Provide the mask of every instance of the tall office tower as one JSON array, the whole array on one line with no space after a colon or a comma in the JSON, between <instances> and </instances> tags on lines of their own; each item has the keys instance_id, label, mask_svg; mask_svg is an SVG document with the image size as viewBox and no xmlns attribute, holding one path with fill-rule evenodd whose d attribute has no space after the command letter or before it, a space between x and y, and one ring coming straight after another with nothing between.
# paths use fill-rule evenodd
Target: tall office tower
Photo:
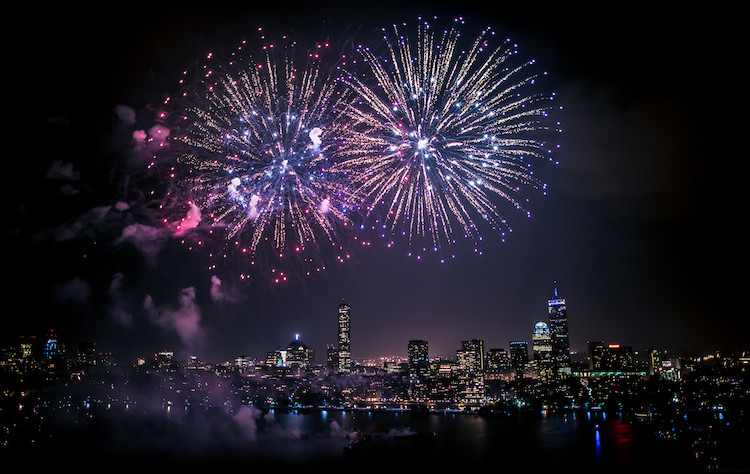
<instances>
[{"instance_id":1,"label":"tall office tower","mask_svg":"<svg viewBox=\"0 0 750 474\"><path fill-rule=\"evenodd\" d=\"M549 327L545 322L541 321L535 324L532 340L533 351L535 364L541 380L545 381L549 380L552 374L551 345L551 339Z\"/></svg>"},{"instance_id":2,"label":"tall office tower","mask_svg":"<svg viewBox=\"0 0 750 474\"><path fill-rule=\"evenodd\" d=\"M350 335L350 305L343 302L338 305L338 319L339 323L338 342L338 371L342 373L347 373L351 371Z\"/></svg>"},{"instance_id":3,"label":"tall office tower","mask_svg":"<svg viewBox=\"0 0 750 474\"><path fill-rule=\"evenodd\" d=\"M511 365L517 372L522 371L524 367L528 362L528 345L527 341L510 341L510 353Z\"/></svg>"},{"instance_id":4,"label":"tall office tower","mask_svg":"<svg viewBox=\"0 0 750 474\"><path fill-rule=\"evenodd\" d=\"M408 343L408 361L409 375L415 377L419 377L426 378L429 374L428 342L423 340L410 340Z\"/></svg>"},{"instance_id":5,"label":"tall office tower","mask_svg":"<svg viewBox=\"0 0 750 474\"><path fill-rule=\"evenodd\" d=\"M462 349L456 353L465 361L466 369L472 372L483 372L485 368L484 351L484 344L482 339L473 339L471 340L462 341Z\"/></svg>"},{"instance_id":6,"label":"tall office tower","mask_svg":"<svg viewBox=\"0 0 750 474\"><path fill-rule=\"evenodd\" d=\"M571 375L570 352L567 318L566 302L564 298L559 298L556 285L554 288L554 297L548 300L549 325L551 340L551 354L554 373L558 376Z\"/></svg>"}]
</instances>

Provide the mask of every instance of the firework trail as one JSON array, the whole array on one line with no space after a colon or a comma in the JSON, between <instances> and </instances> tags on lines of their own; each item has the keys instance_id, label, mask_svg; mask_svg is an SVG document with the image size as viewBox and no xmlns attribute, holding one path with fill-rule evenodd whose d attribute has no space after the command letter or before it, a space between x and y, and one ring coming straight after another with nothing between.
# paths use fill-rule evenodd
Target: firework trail
<instances>
[{"instance_id":1,"label":"firework trail","mask_svg":"<svg viewBox=\"0 0 750 474\"><path fill-rule=\"evenodd\" d=\"M419 22L414 38L408 37L404 28L383 29L384 52L360 46L359 53L367 67L364 73L351 73L346 80L357 96L357 101L346 111L352 126L346 129L345 157L334 169L350 173L367 214L378 217L371 229L387 229L392 237L405 236L413 249L436 250L444 244L456 244L456 236L465 236L476 242L483 239L478 226L480 219L504 236L510 228L497 207L498 200L526 212L521 192L524 188L545 189L531 171L530 162L541 158L548 161L551 152L539 137L550 129L548 114L553 94L534 94L536 75L529 70L535 61L515 62L516 46L507 41L497 48L489 47L495 33L485 29L467 49L460 49L462 19L457 19L450 30L436 31L428 22Z\"/></svg>"},{"instance_id":2,"label":"firework trail","mask_svg":"<svg viewBox=\"0 0 750 474\"><path fill-rule=\"evenodd\" d=\"M347 91L321 59L328 44L321 44L298 60L300 52L295 42L283 37L280 43L266 43L257 54L246 54L246 41L222 63L209 53L198 84L189 84L180 97L165 101L179 104L176 111L169 114L179 131L174 138L176 163L169 171L173 182L168 193L171 203L164 208L188 214L183 219L167 218L165 222L173 222L174 234L179 235L191 229L211 233L219 230L227 249L219 258L226 258L228 252L246 253L251 265L260 254L271 253L281 258L290 253L316 267L317 249L324 241L332 248L342 249L337 243L337 232L351 224L347 214L354 197L342 178L346 173L329 173L332 156L340 146L339 139L349 120L342 113L346 105Z\"/></svg>"}]
</instances>

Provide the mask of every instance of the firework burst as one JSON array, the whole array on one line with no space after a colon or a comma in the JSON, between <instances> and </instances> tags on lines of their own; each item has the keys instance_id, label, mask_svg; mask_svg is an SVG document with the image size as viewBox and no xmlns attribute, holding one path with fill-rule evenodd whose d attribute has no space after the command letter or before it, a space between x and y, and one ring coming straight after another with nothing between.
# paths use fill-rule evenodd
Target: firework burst
<instances>
[{"instance_id":1,"label":"firework burst","mask_svg":"<svg viewBox=\"0 0 750 474\"><path fill-rule=\"evenodd\" d=\"M196 84L190 84L180 96L165 102L180 105L171 113L175 148L176 164L169 170L173 185L168 193L173 204L166 209L190 209L184 219L167 218L177 235L193 228L194 233L220 233L228 249L214 256L225 259L228 252L241 252L252 265L259 254L269 253L281 258L291 254L308 263L310 268L320 268L317 252L324 241L330 248L343 250L337 243L337 232L350 225L348 213L353 197L341 177L346 174L329 172L332 156L340 146L339 139L349 120L343 114L347 92L320 60L328 45L320 44L299 61L299 47L285 36L279 43L266 42L257 54L247 54L245 42L223 62L210 53Z\"/></svg>"},{"instance_id":2,"label":"firework burst","mask_svg":"<svg viewBox=\"0 0 750 474\"><path fill-rule=\"evenodd\" d=\"M504 236L510 227L498 209L498 202L504 202L528 214L521 193L525 188L544 189L531 170L531 161L550 158L551 151L540 137L551 128L548 116L553 95L533 93L537 74L530 72L535 61L517 62L515 45L508 41L495 48L489 46L495 34L487 28L466 49L462 49L460 28L464 21L457 19L451 29L438 32L427 22L419 22L413 39L407 36L405 24L383 30L384 51L360 47L359 53L367 67L365 73L351 74L346 81L358 97L355 105L346 111L352 124L346 131L348 152L336 168L351 175L368 214L377 218L371 228L383 228L383 238L406 236L414 251L439 249L444 244L455 244L457 235L476 241L483 240L478 223L483 222Z\"/></svg>"}]
</instances>

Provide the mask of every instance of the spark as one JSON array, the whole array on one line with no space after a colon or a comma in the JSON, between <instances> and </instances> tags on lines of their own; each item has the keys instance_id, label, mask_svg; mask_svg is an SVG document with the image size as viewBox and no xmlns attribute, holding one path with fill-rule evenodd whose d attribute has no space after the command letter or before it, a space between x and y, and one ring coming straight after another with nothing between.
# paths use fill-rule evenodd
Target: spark
<instances>
[{"instance_id":1,"label":"spark","mask_svg":"<svg viewBox=\"0 0 750 474\"><path fill-rule=\"evenodd\" d=\"M357 50L367 68L364 74L350 74L345 80L358 98L346 112L351 124L345 131L348 150L334 168L350 174L369 217L377 216L387 223L391 234L407 236L410 247L422 239L428 240L427 246L435 248L455 242L454 234L463 235L475 242L481 241L480 222L485 223L502 235L509 227L499 208L499 203L508 203L513 208L523 210L526 200L519 197L524 190L544 188L531 170L530 162L550 159L546 143L540 138L551 128L547 123L553 95L534 92L539 73L533 72L534 61L518 62L515 45L508 41L493 49L489 45L495 32L488 28L482 31L468 49L462 49L461 19L456 19L452 28L439 32L427 22L419 22L413 39L408 36L406 24L383 30L383 51L362 46Z\"/></svg>"},{"instance_id":2,"label":"spark","mask_svg":"<svg viewBox=\"0 0 750 474\"><path fill-rule=\"evenodd\" d=\"M208 54L201 78L183 93L179 113L180 119L174 143L178 149L175 168L169 173L174 187L168 191L174 205L165 207L168 213L183 202L191 202L193 214L203 216L202 229L221 230L225 243L240 248L252 258L260 252L282 257L308 249L312 254L324 243L337 248L337 234L340 228L352 224L348 214L353 197L342 174L329 172L331 161L340 145L338 137L348 120L343 114L348 96L342 85L325 67L320 54L299 59L299 49L293 41L264 47L256 54L243 52L246 42L223 63L216 54ZM198 225L192 220L189 227L182 223L181 232L185 233Z\"/></svg>"}]
</instances>

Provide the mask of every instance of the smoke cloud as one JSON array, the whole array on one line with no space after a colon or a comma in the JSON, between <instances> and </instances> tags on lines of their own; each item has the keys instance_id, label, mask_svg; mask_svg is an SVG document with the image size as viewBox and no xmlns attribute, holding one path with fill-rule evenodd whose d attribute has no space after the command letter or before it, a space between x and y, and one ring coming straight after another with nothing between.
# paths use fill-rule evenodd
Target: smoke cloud
<instances>
[{"instance_id":1,"label":"smoke cloud","mask_svg":"<svg viewBox=\"0 0 750 474\"><path fill-rule=\"evenodd\" d=\"M110 317L122 326L131 327L133 320L132 314L124 309L124 299L122 291L122 283L124 278L123 274L118 272L113 277L108 289L108 293L112 303L112 305L109 310Z\"/></svg>"},{"instance_id":2,"label":"smoke cloud","mask_svg":"<svg viewBox=\"0 0 750 474\"><path fill-rule=\"evenodd\" d=\"M69 301L80 303L84 303L88 300L92 293L90 285L80 278L79 277L75 277L61 285L56 289L55 298L58 303Z\"/></svg>"},{"instance_id":3,"label":"smoke cloud","mask_svg":"<svg viewBox=\"0 0 750 474\"><path fill-rule=\"evenodd\" d=\"M129 242L135 246L146 256L153 260L157 255L165 242L165 238L163 230L158 228L136 223L127 226L122 230L122 234L115 244Z\"/></svg>"},{"instance_id":4,"label":"smoke cloud","mask_svg":"<svg viewBox=\"0 0 750 474\"><path fill-rule=\"evenodd\" d=\"M157 307L154 303L150 295L147 295L144 304L144 308L150 321L154 324L166 329L174 331L185 345L190 348L194 347L202 341L204 337L204 331L201 325L201 311L196 302L196 294L193 286L182 290L178 298L178 303L176 307Z\"/></svg>"},{"instance_id":5,"label":"smoke cloud","mask_svg":"<svg viewBox=\"0 0 750 474\"><path fill-rule=\"evenodd\" d=\"M185 234L189 230L194 228L198 226L202 218L200 209L194 204L192 202L188 211L186 217L181 220L176 226L175 235L180 236Z\"/></svg>"},{"instance_id":6,"label":"smoke cloud","mask_svg":"<svg viewBox=\"0 0 750 474\"><path fill-rule=\"evenodd\" d=\"M218 302L231 302L236 300L235 296L228 293L222 287L222 283L219 277L215 275L211 275L211 283L210 294L213 301Z\"/></svg>"},{"instance_id":7,"label":"smoke cloud","mask_svg":"<svg viewBox=\"0 0 750 474\"><path fill-rule=\"evenodd\" d=\"M124 124L130 125L134 125L136 120L136 116L135 112L133 108L125 105L117 105L115 108L115 112L116 114Z\"/></svg>"},{"instance_id":8,"label":"smoke cloud","mask_svg":"<svg viewBox=\"0 0 750 474\"><path fill-rule=\"evenodd\" d=\"M46 177L49 179L57 179L73 181L77 181L80 177L80 172L73 170L73 163L64 163L59 160L54 160L51 165L47 172Z\"/></svg>"}]
</instances>

